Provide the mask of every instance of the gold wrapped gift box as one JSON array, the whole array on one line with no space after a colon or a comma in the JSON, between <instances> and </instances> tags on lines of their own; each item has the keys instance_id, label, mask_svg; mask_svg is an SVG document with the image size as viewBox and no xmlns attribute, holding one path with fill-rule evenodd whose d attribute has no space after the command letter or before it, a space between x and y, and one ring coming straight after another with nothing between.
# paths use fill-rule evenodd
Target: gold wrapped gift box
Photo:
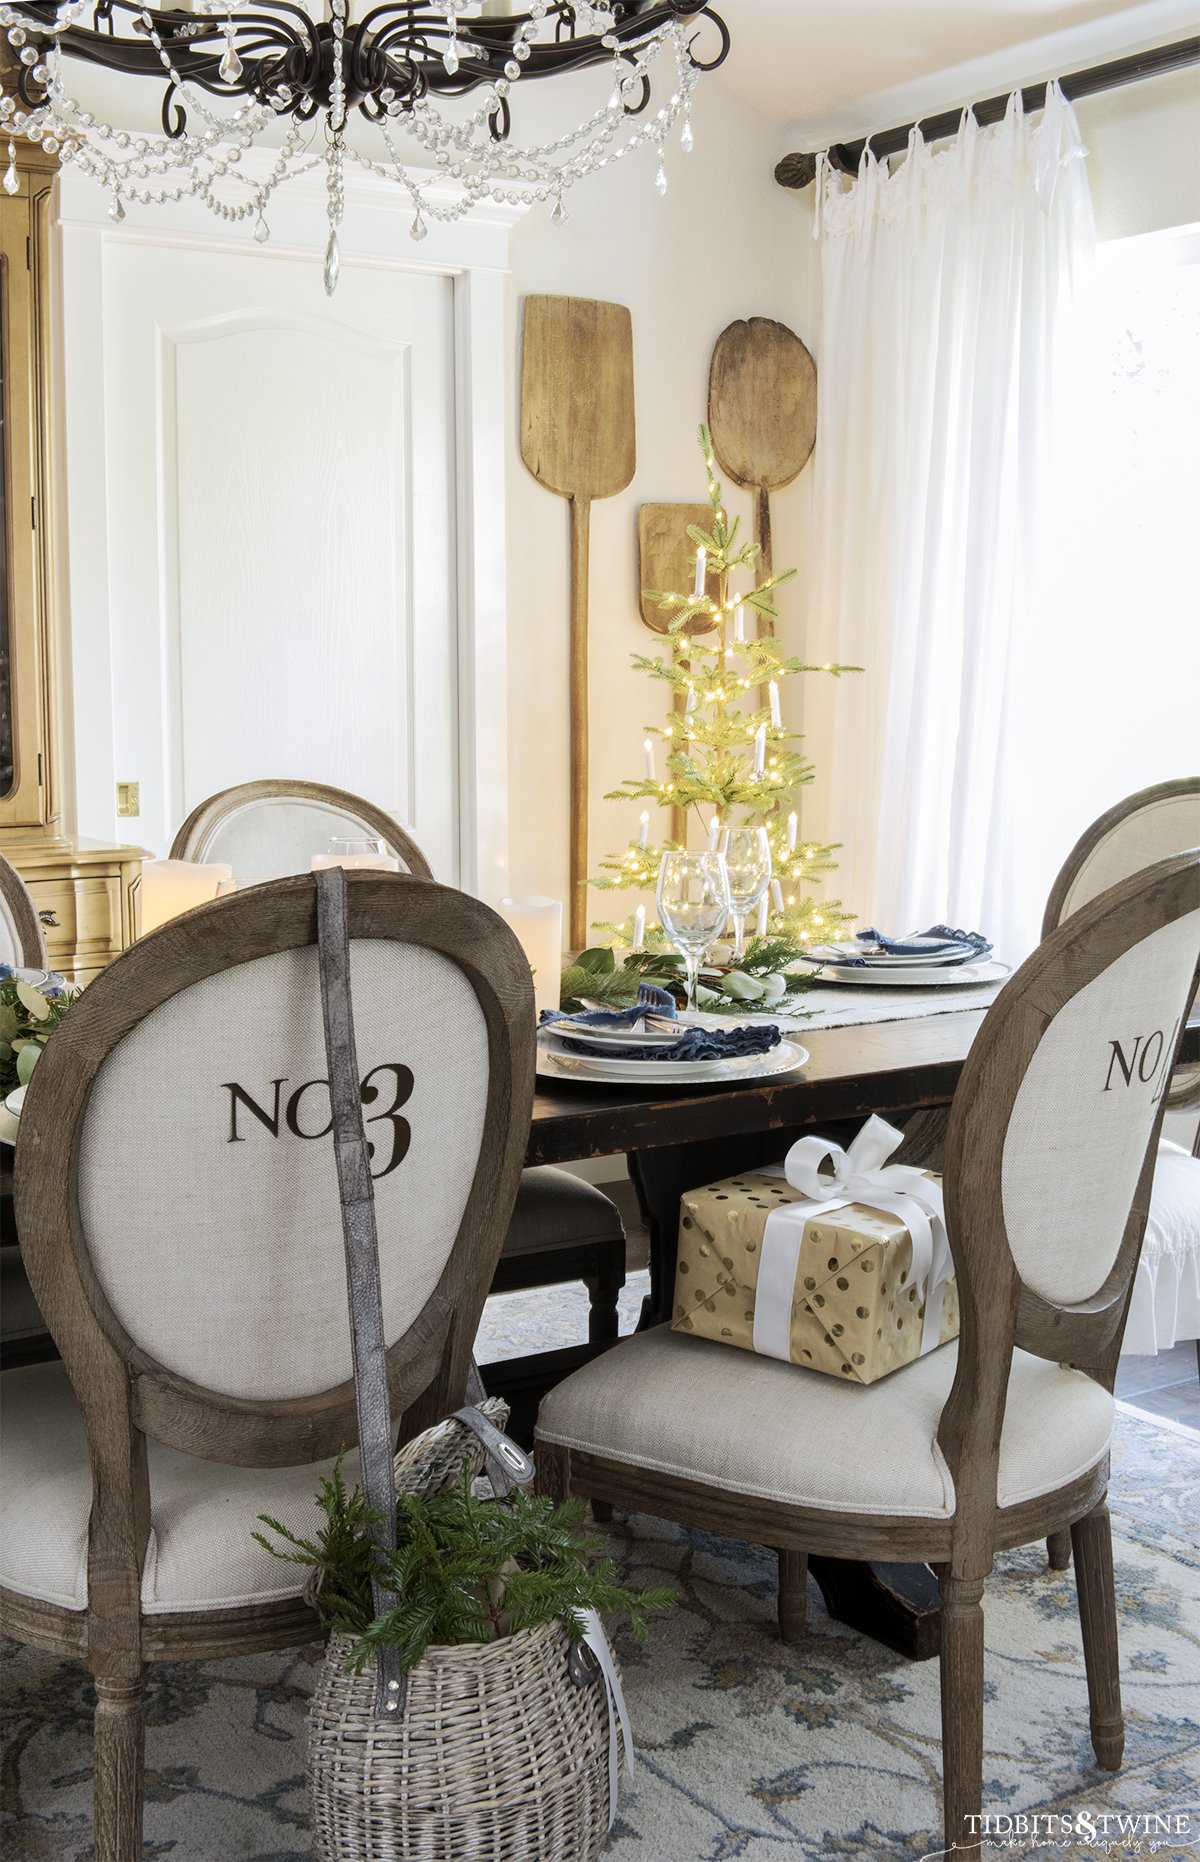
<instances>
[{"instance_id":1,"label":"gold wrapped gift box","mask_svg":"<svg viewBox=\"0 0 1200 1862\"><path fill-rule=\"evenodd\" d=\"M855 1202L825 1214L816 1209L804 1225L794 1289L790 1330L791 1362L868 1385L920 1356L926 1289L913 1283L913 1241L900 1216ZM807 1200L782 1177L751 1172L688 1193L682 1200L672 1328L753 1351L755 1306L766 1221L773 1210ZM959 1335L958 1288L952 1277L945 1286L939 1344Z\"/></svg>"}]
</instances>

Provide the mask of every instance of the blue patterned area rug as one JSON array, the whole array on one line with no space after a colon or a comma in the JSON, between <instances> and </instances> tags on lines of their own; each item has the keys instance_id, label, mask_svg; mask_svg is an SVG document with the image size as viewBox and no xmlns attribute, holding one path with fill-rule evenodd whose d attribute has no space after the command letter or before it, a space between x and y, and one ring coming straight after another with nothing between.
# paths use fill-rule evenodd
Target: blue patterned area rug
<instances>
[{"instance_id":1,"label":"blue patterned area rug","mask_svg":"<svg viewBox=\"0 0 1200 1862\"><path fill-rule=\"evenodd\" d=\"M683 1605L654 1624L646 1647L618 1638L641 1763L606 1856L630 1862L870 1862L893 1857L915 1862L936 1850L940 1764L937 1662L914 1665L829 1620L810 1585L810 1632L801 1646L785 1649L775 1636L775 1560L767 1551L619 1513L610 1538L626 1581L675 1584ZM1200 1435L1121 1410L1111 1491L1127 1735L1124 1771L1114 1777L1096 1770L1087 1731L1087 1701L1072 1574L1049 1572L1039 1546L1004 1555L987 1589L985 1808L992 1812L1087 1812L1093 1817L1176 1811L1200 1811ZM149 1670L145 1862L306 1862L310 1855L303 1767L304 1714L319 1651L310 1649ZM89 1856L91 1690L80 1666L9 1643L0 1645L3 1706L2 1788L5 1862L84 1862ZM1095 1862L1126 1850L1110 1835L1039 1850L1059 1862ZM1197 1851L1169 1842L1156 1853L1177 1862Z\"/></svg>"}]
</instances>

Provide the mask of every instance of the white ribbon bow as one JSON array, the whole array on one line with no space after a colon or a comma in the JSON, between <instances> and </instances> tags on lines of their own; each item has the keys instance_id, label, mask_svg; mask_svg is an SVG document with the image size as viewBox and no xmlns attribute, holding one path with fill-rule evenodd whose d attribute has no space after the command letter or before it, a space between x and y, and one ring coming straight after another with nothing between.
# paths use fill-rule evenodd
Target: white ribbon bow
<instances>
[{"instance_id":1,"label":"white ribbon bow","mask_svg":"<svg viewBox=\"0 0 1200 1862\"><path fill-rule=\"evenodd\" d=\"M904 1135L874 1114L846 1148L816 1136L801 1137L789 1150L782 1171L761 1174L782 1174L805 1199L771 1211L765 1227L754 1308L753 1341L755 1352L791 1362L790 1335L795 1282L805 1225L811 1218L856 1203L895 1214L902 1220L912 1240L912 1282L918 1289L924 1284L925 1302L920 1355L930 1352L940 1341L945 1289L954 1272L945 1225L941 1183L913 1167L886 1164Z\"/></svg>"},{"instance_id":2,"label":"white ribbon bow","mask_svg":"<svg viewBox=\"0 0 1200 1862\"><path fill-rule=\"evenodd\" d=\"M612 1829L617 1813L619 1793L619 1777L618 1724L624 1752L627 1782L633 1778L636 1767L635 1755L630 1725L621 1683L600 1617L594 1610L582 1612L586 1626L583 1641L595 1657L600 1669L606 1692L609 1732L609 1810L608 1829Z\"/></svg>"}]
</instances>

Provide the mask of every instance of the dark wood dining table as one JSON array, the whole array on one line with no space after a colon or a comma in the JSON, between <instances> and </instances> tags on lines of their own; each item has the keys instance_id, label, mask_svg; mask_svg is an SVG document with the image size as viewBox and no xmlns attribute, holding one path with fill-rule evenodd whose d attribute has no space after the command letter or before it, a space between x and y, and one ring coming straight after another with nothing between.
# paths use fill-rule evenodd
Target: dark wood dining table
<instances>
[{"instance_id":1,"label":"dark wood dining table","mask_svg":"<svg viewBox=\"0 0 1200 1862\"><path fill-rule=\"evenodd\" d=\"M680 1196L689 1189L781 1159L793 1138L814 1130L842 1141L872 1112L904 1128L906 1141L896 1160L938 1168L941 1136L964 1060L987 1011L979 1009L821 1029L801 1026L788 1034L809 1050L809 1061L795 1072L735 1086L707 1085L686 1090L538 1080L526 1162L557 1165L624 1153L650 1237L650 1289L639 1325L659 1324L671 1318ZM813 1557L809 1562L832 1615L918 1660L937 1654L939 1644L938 1583L926 1566L869 1566ZM1200 1058L1200 1020L1197 1016L1184 1032L1178 1060L1190 1063Z\"/></svg>"}]
</instances>

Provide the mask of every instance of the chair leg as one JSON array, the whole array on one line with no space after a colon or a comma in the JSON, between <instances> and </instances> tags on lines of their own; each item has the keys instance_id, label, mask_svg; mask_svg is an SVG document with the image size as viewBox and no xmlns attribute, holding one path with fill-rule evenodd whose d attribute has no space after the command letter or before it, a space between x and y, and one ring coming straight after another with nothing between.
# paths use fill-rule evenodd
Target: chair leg
<instances>
[{"instance_id":1,"label":"chair leg","mask_svg":"<svg viewBox=\"0 0 1200 1862\"><path fill-rule=\"evenodd\" d=\"M619 1336L619 1296L624 1284L625 1276L623 1262L613 1271L605 1270L585 1278L589 1294L588 1337L590 1344L601 1344L615 1341Z\"/></svg>"},{"instance_id":2,"label":"chair leg","mask_svg":"<svg viewBox=\"0 0 1200 1862\"><path fill-rule=\"evenodd\" d=\"M144 1780L144 1673L133 1679L96 1678L97 1704L94 1719L94 1767L93 1788L94 1862L141 1862Z\"/></svg>"},{"instance_id":3,"label":"chair leg","mask_svg":"<svg viewBox=\"0 0 1200 1862\"><path fill-rule=\"evenodd\" d=\"M959 1578L946 1571L939 1582L942 1599L940 1665L943 1765L944 1843L948 1852L958 1848L968 1854L979 1854L982 1807L984 1646L983 1580Z\"/></svg>"},{"instance_id":4,"label":"chair leg","mask_svg":"<svg viewBox=\"0 0 1200 1862\"><path fill-rule=\"evenodd\" d=\"M1124 1744L1124 1722L1120 1688L1118 1641L1110 1520L1107 1505L1103 1503L1071 1528L1082 1637L1089 1692L1092 1744L1100 1768L1113 1771L1120 1770Z\"/></svg>"},{"instance_id":5,"label":"chair leg","mask_svg":"<svg viewBox=\"0 0 1200 1862\"><path fill-rule=\"evenodd\" d=\"M1070 1529L1065 1529L1048 1535L1047 1542L1048 1568L1058 1571L1065 1570L1070 1567L1072 1550Z\"/></svg>"},{"instance_id":6,"label":"chair leg","mask_svg":"<svg viewBox=\"0 0 1200 1862\"><path fill-rule=\"evenodd\" d=\"M803 1640L806 1625L808 1553L791 1549L779 1549L778 1554L778 1621L781 1640L786 1644L793 1644Z\"/></svg>"},{"instance_id":7,"label":"chair leg","mask_svg":"<svg viewBox=\"0 0 1200 1862\"><path fill-rule=\"evenodd\" d=\"M534 1451L535 1473L534 1490L540 1495L548 1496L557 1503L565 1501L570 1495L570 1453L568 1449L557 1444L539 1441L535 1438Z\"/></svg>"}]
</instances>

